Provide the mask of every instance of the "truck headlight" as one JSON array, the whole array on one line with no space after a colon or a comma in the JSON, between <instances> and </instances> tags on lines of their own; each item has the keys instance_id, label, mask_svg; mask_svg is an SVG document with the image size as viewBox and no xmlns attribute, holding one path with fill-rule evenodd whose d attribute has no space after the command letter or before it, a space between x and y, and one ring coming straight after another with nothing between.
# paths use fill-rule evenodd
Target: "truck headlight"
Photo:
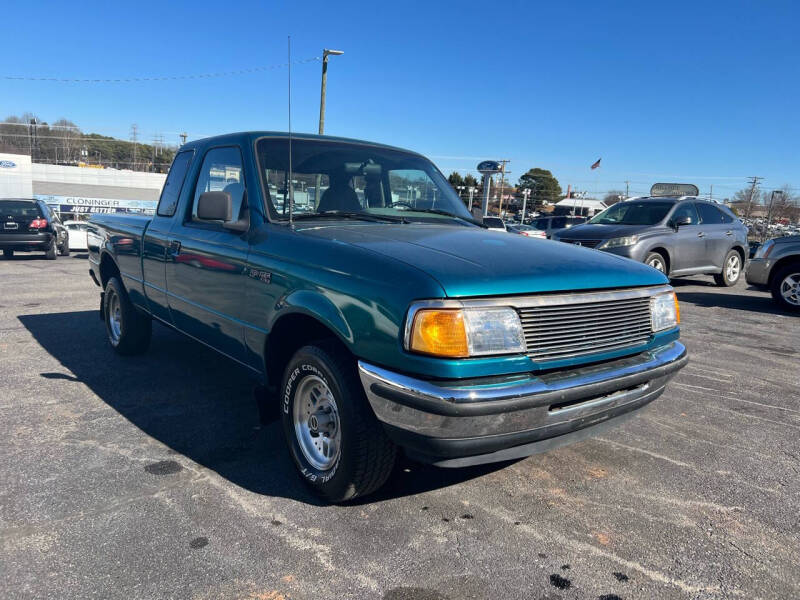
<instances>
[{"instance_id":1,"label":"truck headlight","mask_svg":"<svg viewBox=\"0 0 800 600\"><path fill-rule=\"evenodd\" d=\"M673 290L669 292L660 294L651 297L650 302L651 326L652 331L656 332L671 329L677 327L680 322L680 314L678 300Z\"/></svg>"},{"instance_id":2,"label":"truck headlight","mask_svg":"<svg viewBox=\"0 0 800 600\"><path fill-rule=\"evenodd\" d=\"M637 243L639 238L636 234L631 236L628 236L610 239L603 242L597 246L598 249L605 248L611 248L629 246L633 245Z\"/></svg>"},{"instance_id":3,"label":"truck headlight","mask_svg":"<svg viewBox=\"0 0 800 600\"><path fill-rule=\"evenodd\" d=\"M481 308L420 308L408 316L412 319L406 340L407 349L414 352L436 356L452 358L520 353L524 353L526 349L524 334L519 318L515 310L509 307L499 307Z\"/></svg>"}]
</instances>

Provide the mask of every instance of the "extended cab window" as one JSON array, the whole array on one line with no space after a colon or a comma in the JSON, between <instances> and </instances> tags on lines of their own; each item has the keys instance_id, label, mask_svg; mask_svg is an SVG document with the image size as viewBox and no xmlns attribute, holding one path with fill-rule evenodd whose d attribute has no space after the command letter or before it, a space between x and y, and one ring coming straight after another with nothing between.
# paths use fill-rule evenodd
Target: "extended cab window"
<instances>
[{"instance_id":1,"label":"extended cab window","mask_svg":"<svg viewBox=\"0 0 800 600\"><path fill-rule=\"evenodd\" d=\"M183 183L187 174L193 151L185 151L177 154L170 169L164 185L157 209L157 215L162 216L170 217L174 215L176 209Z\"/></svg>"},{"instance_id":2,"label":"extended cab window","mask_svg":"<svg viewBox=\"0 0 800 600\"><path fill-rule=\"evenodd\" d=\"M235 220L240 218L245 191L243 166L241 154L238 147L223 147L209 150L206 154L195 187L191 216L192 221L205 222L197 219L197 208L200 195L209 191L225 191L231 195L232 203L232 213Z\"/></svg>"}]
</instances>

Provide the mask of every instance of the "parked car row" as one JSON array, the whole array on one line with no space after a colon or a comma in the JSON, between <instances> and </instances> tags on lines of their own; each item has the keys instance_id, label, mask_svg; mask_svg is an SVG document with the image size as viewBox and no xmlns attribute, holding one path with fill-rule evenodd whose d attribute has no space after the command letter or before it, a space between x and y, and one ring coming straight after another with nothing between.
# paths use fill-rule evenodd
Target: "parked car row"
<instances>
[{"instance_id":1,"label":"parked car row","mask_svg":"<svg viewBox=\"0 0 800 600\"><path fill-rule=\"evenodd\" d=\"M70 250L68 230L53 211L43 201L27 199L0 199L0 245L4 258L11 258L15 251L31 251L44 252L46 259L55 260L58 255L67 256Z\"/></svg>"},{"instance_id":2,"label":"parked car row","mask_svg":"<svg viewBox=\"0 0 800 600\"><path fill-rule=\"evenodd\" d=\"M59 256L67 256L72 251L87 251L87 223L82 221L63 221L44 201L32 199L0 199L0 245L5 259L11 258L15 252L44 252L45 258L53 261Z\"/></svg>"},{"instance_id":3,"label":"parked car row","mask_svg":"<svg viewBox=\"0 0 800 600\"><path fill-rule=\"evenodd\" d=\"M800 235L776 237L763 244L748 245L748 224L739 219L725 206L692 196L653 196L637 198L615 204L587 222L556 230L549 237L554 240L604 251L647 264L671 278L690 275L710 274L719 286L734 286L745 273L748 283L769 290L776 303L788 310L800 311ZM544 237L545 225L531 233L528 226L508 225L506 230L524 235ZM788 233L792 229L774 228L777 233ZM551 222L560 217L550 217Z\"/></svg>"}]
</instances>

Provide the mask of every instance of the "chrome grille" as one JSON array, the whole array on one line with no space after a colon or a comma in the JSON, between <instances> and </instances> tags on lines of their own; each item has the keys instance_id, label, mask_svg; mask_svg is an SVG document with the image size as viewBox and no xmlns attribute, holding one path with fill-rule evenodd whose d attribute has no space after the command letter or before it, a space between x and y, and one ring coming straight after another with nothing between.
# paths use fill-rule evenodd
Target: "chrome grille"
<instances>
[{"instance_id":1,"label":"chrome grille","mask_svg":"<svg viewBox=\"0 0 800 600\"><path fill-rule=\"evenodd\" d=\"M563 242L582 246L590 248L594 248L599 245L602 240L590 239L582 239L562 238L558 238Z\"/></svg>"},{"instance_id":2,"label":"chrome grille","mask_svg":"<svg viewBox=\"0 0 800 600\"><path fill-rule=\"evenodd\" d=\"M541 296L529 302L518 304L517 308L524 331L528 355L537 362L557 360L584 356L638 346L646 343L651 339L650 300L653 289L636 289L621 291L563 295Z\"/></svg>"}]
</instances>

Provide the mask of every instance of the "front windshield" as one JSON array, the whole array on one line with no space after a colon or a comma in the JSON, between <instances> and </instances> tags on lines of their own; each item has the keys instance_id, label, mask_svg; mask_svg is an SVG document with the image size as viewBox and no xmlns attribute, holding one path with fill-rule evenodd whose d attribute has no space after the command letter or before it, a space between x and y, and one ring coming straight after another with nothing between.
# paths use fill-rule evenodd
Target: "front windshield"
<instances>
[{"instance_id":1,"label":"front windshield","mask_svg":"<svg viewBox=\"0 0 800 600\"><path fill-rule=\"evenodd\" d=\"M357 213L361 216L399 220L451 221L455 219L472 220L463 202L441 174L431 162L417 155L365 144L318 140L292 139L292 174L290 183L288 171L288 138L264 138L258 141L256 149L268 201L268 209L273 219L288 219L290 185L294 198L293 215L298 218L306 218L321 214Z\"/></svg>"},{"instance_id":2,"label":"front windshield","mask_svg":"<svg viewBox=\"0 0 800 600\"><path fill-rule=\"evenodd\" d=\"M613 205L590 220L590 224L651 225L661 222L673 206L674 202L656 202L624 201Z\"/></svg>"}]
</instances>

